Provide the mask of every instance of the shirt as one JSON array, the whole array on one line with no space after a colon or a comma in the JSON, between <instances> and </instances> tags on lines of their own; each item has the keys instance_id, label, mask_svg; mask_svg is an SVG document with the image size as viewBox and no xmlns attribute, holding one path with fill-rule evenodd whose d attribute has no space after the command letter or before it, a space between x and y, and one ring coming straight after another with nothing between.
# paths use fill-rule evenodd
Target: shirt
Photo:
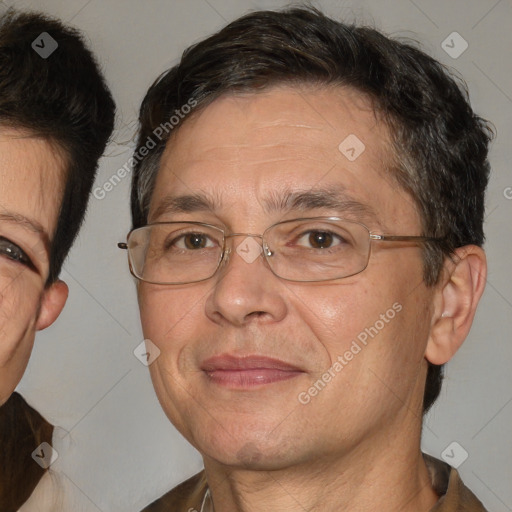
<instances>
[{"instance_id":1,"label":"shirt","mask_svg":"<svg viewBox=\"0 0 512 512\"><path fill-rule=\"evenodd\" d=\"M428 455L423 454L431 478L433 489L441 497L429 512L487 512L483 505L478 499L463 483L456 469L452 468L447 464ZM172 490L145 508L142 512L169 512L179 510L191 512L213 512L207 483L204 471L201 471Z\"/></svg>"}]
</instances>

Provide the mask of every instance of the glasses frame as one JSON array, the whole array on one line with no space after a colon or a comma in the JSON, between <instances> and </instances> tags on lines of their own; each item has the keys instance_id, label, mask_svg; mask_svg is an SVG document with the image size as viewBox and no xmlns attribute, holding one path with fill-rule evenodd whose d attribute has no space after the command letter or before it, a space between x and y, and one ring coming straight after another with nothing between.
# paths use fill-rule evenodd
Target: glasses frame
<instances>
[{"instance_id":1,"label":"glasses frame","mask_svg":"<svg viewBox=\"0 0 512 512\"><path fill-rule=\"evenodd\" d=\"M217 226L203 222L193 221L180 221L158 222L152 223L133 229L128 233L126 242L120 242L117 244L118 248L128 251L128 258L130 273L137 279L147 283L161 285L181 285L202 282L211 279L218 271L224 261L228 261L231 252L231 248L227 247L226 240L233 237L238 236L261 238L264 259L271 272L277 277L286 281L299 282L321 282L334 281L347 278L360 273L366 269L369 263L371 254L372 241L387 242L413 242L417 243L440 242L444 242L444 238L410 235L388 235L373 233L365 224L341 217L333 216L321 216L319 217L310 217L298 218L277 222L266 228L262 234L240 233L228 233L223 229ZM359 271L342 277L325 279L305 280L288 279L276 274L268 260L273 254L266 243L265 236L268 231L278 225L299 221L342 221L361 226L368 232L369 242L369 246L367 258L365 266ZM212 274L208 277L198 280L183 282L157 282L144 279L138 276L134 271L128 243L131 235L136 230L157 225L171 225L174 224L187 224L207 227L212 228L222 233L223 239L222 251L216 267Z\"/></svg>"}]
</instances>

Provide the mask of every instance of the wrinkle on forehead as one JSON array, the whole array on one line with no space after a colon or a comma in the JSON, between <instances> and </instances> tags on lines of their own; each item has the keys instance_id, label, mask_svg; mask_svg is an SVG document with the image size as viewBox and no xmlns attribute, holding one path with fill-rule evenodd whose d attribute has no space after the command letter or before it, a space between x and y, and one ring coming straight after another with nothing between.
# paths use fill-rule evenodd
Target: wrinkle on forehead
<instances>
[{"instance_id":1,"label":"wrinkle on forehead","mask_svg":"<svg viewBox=\"0 0 512 512\"><path fill-rule=\"evenodd\" d=\"M204 160L234 161L244 158L244 164L251 160L258 161L280 159L284 156L274 156L275 152L290 150L290 158L314 158L313 153L329 150L330 159L340 157L337 148L343 137L343 127L346 132L345 137L351 133L350 126L361 126L362 119L368 134L376 130L387 132L375 111L372 103L366 95L349 87L305 85L299 88L286 85L277 85L259 92L227 94L218 98L206 107L191 116L169 141L168 146L180 146L189 154L187 147L193 146L195 158L199 156L197 150L200 146ZM332 102L333 108L320 109L310 100L312 96L327 98L327 105ZM206 125L216 124L216 132L225 135L220 146L218 136L212 140L211 133L202 128ZM372 149L381 152L391 147L386 133L381 136L382 144ZM344 112L341 120L336 111L341 107ZM297 154L297 144L301 148ZM237 130L232 130L234 124ZM366 138L360 133L360 138Z\"/></svg>"}]
</instances>

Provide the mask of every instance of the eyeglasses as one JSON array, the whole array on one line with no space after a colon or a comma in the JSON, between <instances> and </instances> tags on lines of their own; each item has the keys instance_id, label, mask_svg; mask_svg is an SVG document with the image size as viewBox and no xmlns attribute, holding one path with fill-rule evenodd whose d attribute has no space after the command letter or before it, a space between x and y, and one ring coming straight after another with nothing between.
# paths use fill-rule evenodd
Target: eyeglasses
<instances>
[{"instance_id":1,"label":"eyeglasses","mask_svg":"<svg viewBox=\"0 0 512 512\"><path fill-rule=\"evenodd\" d=\"M420 236L402 236L373 234L364 224L336 217L315 217L281 221L267 228L262 235L245 233L226 234L225 230L213 225L199 222L157 222L133 230L128 234L126 243L118 243L119 248L128 250L130 272L138 279L149 283L167 285L195 283L209 279L228 261L232 250L226 243L230 237L246 237L236 248L236 252L250 264L262 253L268 266L276 276L285 280L301 282L318 282L342 279L362 272L368 265L372 241L387 242L438 242L443 239ZM261 244L253 239L260 238Z\"/></svg>"}]
</instances>

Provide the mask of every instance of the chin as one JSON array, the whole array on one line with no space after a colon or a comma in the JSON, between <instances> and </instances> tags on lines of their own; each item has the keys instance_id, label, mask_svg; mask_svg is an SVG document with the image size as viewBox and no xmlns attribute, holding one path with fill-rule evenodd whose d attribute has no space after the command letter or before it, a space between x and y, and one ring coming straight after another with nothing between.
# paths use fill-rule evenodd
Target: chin
<instances>
[{"instance_id":1,"label":"chin","mask_svg":"<svg viewBox=\"0 0 512 512\"><path fill-rule=\"evenodd\" d=\"M237 436L220 428L222 432L218 430L196 435L196 439L202 439L204 442L196 443L194 438L189 441L195 446L205 459L211 459L223 465L235 468L257 470L277 470L293 462L289 459L295 452L292 446L297 446L298 440L275 435L275 431L270 438L267 432L272 432L272 428L264 431L250 431L240 432Z\"/></svg>"}]
</instances>

